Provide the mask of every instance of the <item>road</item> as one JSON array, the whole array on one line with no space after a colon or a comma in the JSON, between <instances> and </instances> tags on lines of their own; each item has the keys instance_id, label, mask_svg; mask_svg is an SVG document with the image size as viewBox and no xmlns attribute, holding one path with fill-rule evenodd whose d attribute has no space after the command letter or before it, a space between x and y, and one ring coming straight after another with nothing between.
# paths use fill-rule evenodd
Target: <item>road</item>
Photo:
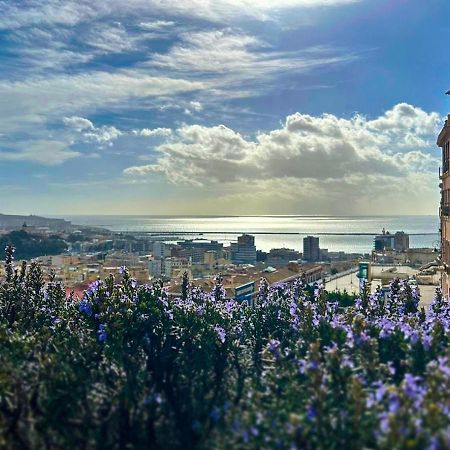
<instances>
[{"instance_id":1,"label":"road","mask_svg":"<svg viewBox=\"0 0 450 450\"><path fill-rule=\"evenodd\" d=\"M342 291L346 290L347 292L356 294L359 293L359 280L356 276L356 272L354 273L345 275L329 282L324 285L327 291ZM420 304L426 307L432 302L434 296L435 290L437 286L429 285L419 285L421 296L421 300ZM388 269L388 267L374 267L374 274L375 278L371 285L371 291L374 292L380 283L376 280L376 275L382 270ZM407 267L398 267L399 272L405 272L411 275L411 276L416 274L417 270Z\"/></svg>"}]
</instances>

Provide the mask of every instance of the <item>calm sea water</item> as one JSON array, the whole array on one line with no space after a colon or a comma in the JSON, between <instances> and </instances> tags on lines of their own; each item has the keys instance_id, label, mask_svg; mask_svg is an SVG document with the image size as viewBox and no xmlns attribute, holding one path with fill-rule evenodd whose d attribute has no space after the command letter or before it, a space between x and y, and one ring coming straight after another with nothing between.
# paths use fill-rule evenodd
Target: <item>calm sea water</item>
<instances>
[{"instance_id":1,"label":"calm sea water","mask_svg":"<svg viewBox=\"0 0 450 450\"><path fill-rule=\"evenodd\" d=\"M307 216L226 216L222 217L148 216L63 216L74 224L104 227L114 231L165 233L177 233L177 239L199 237L218 240L227 244L236 240L238 235L244 233L254 234L257 248L268 252L271 248L287 247L302 251L302 238L307 235L319 235L321 248L327 248L332 251L359 252L357 253L371 252L374 235L379 234L383 227L391 232L402 231L413 234L410 238L410 247L435 247L439 245L439 220L437 216L375 216L355 217ZM356 233L370 233L371 235L356 235Z\"/></svg>"}]
</instances>

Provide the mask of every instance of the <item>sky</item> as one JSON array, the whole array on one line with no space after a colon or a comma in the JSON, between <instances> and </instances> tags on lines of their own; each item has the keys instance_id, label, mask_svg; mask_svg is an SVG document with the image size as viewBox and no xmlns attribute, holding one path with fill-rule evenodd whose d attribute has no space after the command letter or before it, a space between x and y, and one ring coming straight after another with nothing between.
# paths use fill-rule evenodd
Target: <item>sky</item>
<instances>
[{"instance_id":1,"label":"sky","mask_svg":"<svg viewBox=\"0 0 450 450\"><path fill-rule=\"evenodd\" d=\"M105 0L0 0L0 212L15 214L220 214L306 214L311 215L438 214L440 153L435 139L450 109L450 74L447 58L450 53L450 2L444 0Z\"/></svg>"}]
</instances>

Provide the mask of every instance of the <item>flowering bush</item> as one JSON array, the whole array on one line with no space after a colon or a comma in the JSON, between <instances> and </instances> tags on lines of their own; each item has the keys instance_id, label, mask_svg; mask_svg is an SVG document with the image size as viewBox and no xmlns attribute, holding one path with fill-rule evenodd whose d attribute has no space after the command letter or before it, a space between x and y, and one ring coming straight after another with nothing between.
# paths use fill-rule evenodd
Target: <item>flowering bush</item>
<instances>
[{"instance_id":1,"label":"flowering bush","mask_svg":"<svg viewBox=\"0 0 450 450\"><path fill-rule=\"evenodd\" d=\"M262 279L254 307L246 307L227 299L219 276L211 294L191 286L185 276L180 298L170 297L160 282L140 287L123 268L123 281L118 285L113 277L92 283L82 299L66 298L63 287L52 279L45 284L39 266L14 268L12 248L7 249L6 278L0 286L0 447L11 449L114 448L163 449L450 449L450 303L438 293L429 311L419 307L420 292L406 282L393 281L386 299L380 291L371 295L365 290L353 306L343 307L331 300L319 285L312 293L300 280L293 285L270 288Z\"/></svg>"}]
</instances>

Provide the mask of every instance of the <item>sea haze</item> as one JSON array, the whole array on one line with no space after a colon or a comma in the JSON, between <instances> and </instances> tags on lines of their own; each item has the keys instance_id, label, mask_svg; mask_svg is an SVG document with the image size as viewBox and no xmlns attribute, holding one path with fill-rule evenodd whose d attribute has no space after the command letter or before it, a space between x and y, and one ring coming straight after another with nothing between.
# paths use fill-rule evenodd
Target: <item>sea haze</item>
<instances>
[{"instance_id":1,"label":"sea haze","mask_svg":"<svg viewBox=\"0 0 450 450\"><path fill-rule=\"evenodd\" d=\"M287 247L302 251L302 238L306 235L320 235L320 246L331 251L360 252L371 252L374 235L380 233L383 227L390 232L403 231L412 234L410 241L411 247L435 247L439 245L439 223L438 216L341 216L221 216L141 216L77 215L75 216L63 216L74 224L105 227L113 231L163 233L178 233L175 239L194 238L215 239L225 243L235 241L238 235L244 233L254 233L257 249L267 251L273 248Z\"/></svg>"}]
</instances>

